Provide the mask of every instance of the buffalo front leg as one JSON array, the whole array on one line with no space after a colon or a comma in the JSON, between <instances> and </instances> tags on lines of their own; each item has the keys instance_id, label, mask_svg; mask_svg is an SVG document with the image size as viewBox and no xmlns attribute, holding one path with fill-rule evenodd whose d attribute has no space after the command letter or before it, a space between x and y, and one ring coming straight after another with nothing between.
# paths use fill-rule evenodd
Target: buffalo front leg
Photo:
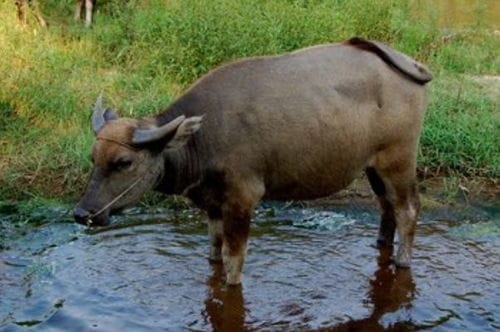
<instances>
[{"instance_id":1,"label":"buffalo front leg","mask_svg":"<svg viewBox=\"0 0 500 332\"><path fill-rule=\"evenodd\" d=\"M209 260L213 262L219 262L222 260L221 251L223 235L223 224L222 220L218 219L209 219L208 224L208 229L210 245Z\"/></svg>"},{"instance_id":2,"label":"buffalo front leg","mask_svg":"<svg viewBox=\"0 0 500 332\"><path fill-rule=\"evenodd\" d=\"M242 209L238 206L233 206L230 213L227 213L223 221L222 254L222 258L226 274L226 282L230 285L236 285L241 283L242 275L242 270L246 254L246 249L250 226L251 210L247 209Z\"/></svg>"},{"instance_id":3,"label":"buffalo front leg","mask_svg":"<svg viewBox=\"0 0 500 332\"><path fill-rule=\"evenodd\" d=\"M226 282L230 285L237 285L241 283L242 275L242 270L245 259L251 219L254 209L257 203L263 195L265 190L262 181L256 178L249 178L243 179L237 176L236 180L227 183L238 183L238 187L234 187L228 186L226 194L227 200L223 203L222 210L223 221L222 252L222 258L226 274Z\"/></svg>"}]
</instances>

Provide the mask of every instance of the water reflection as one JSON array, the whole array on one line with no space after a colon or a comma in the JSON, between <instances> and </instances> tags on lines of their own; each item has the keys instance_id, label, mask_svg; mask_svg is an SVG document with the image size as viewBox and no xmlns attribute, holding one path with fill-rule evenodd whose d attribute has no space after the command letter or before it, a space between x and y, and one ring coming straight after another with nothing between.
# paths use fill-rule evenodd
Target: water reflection
<instances>
[{"instance_id":1,"label":"water reflection","mask_svg":"<svg viewBox=\"0 0 500 332\"><path fill-rule=\"evenodd\" d=\"M479 220L443 221L450 217L448 210L428 221L423 221L419 228L412 270L396 270L391 262L392 248L378 250L373 247L377 226L372 215L357 212L344 218L312 209L294 210L286 208L287 217L272 222L256 221L249 249L243 287L227 287L224 282L222 265L209 265L205 259L207 248L205 224L199 219L156 221L128 217L129 227L116 227L94 233L82 233L74 224L52 223L31 230L0 252L0 331L14 331L33 325L36 330L92 330L175 331L180 330L213 331L398 331L436 329L455 331L498 331L500 294L498 286L500 247L498 208L489 214L473 214ZM300 220L312 221L305 227L298 227Z\"/></svg>"},{"instance_id":2,"label":"water reflection","mask_svg":"<svg viewBox=\"0 0 500 332\"><path fill-rule=\"evenodd\" d=\"M208 323L211 325L214 331L240 331L245 330L244 326L245 322L246 310L244 306L244 299L241 285L237 286L227 286L222 283L223 267L221 263L211 263L212 274L207 281L208 291L208 296L205 302L205 308L203 315Z\"/></svg>"},{"instance_id":3,"label":"water reflection","mask_svg":"<svg viewBox=\"0 0 500 332\"><path fill-rule=\"evenodd\" d=\"M357 320L351 320L325 329L329 331L380 331L408 329L412 325L411 321L399 321L391 325L384 325L382 319L385 314L410 309L415 295L416 286L412 276L411 269L396 269L392 261L393 247L380 248L377 260L378 266L370 282L369 289L366 295L368 304L372 306L372 312L368 317ZM207 282L208 292L205 302L205 308L202 314L214 331L243 331L249 329L245 326L247 309L245 307L245 302L241 286L227 286L222 283L223 269L222 264L211 264L212 273Z\"/></svg>"},{"instance_id":4,"label":"water reflection","mask_svg":"<svg viewBox=\"0 0 500 332\"><path fill-rule=\"evenodd\" d=\"M412 277L411 269L396 269L392 263L391 257L393 253L393 247L379 248L378 267L374 274L374 278L370 282L370 288L367 294L368 301L373 307L372 313L369 317L362 319L349 321L327 329L330 331L381 331L396 330L394 331L406 330L412 325L411 321L399 321L390 326L384 326L381 321L384 314L395 312L404 309L408 310L412 307L412 302L415 296L416 285Z\"/></svg>"}]
</instances>

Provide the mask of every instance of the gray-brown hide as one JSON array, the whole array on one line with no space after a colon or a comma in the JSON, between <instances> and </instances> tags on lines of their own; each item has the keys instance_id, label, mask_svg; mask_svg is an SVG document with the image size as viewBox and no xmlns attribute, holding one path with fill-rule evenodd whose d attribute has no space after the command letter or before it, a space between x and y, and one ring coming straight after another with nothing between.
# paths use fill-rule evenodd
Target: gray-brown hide
<instances>
[{"instance_id":1,"label":"gray-brown hide","mask_svg":"<svg viewBox=\"0 0 500 332\"><path fill-rule=\"evenodd\" d=\"M90 219L96 224L107 223L109 212L137 201L146 190L153 189L169 194L183 194L207 212L210 238L210 259L223 260L229 285L240 283L251 217L257 202L262 199L311 199L329 195L345 187L362 171L366 171L371 184L380 201L382 216L378 242L391 246L397 228L400 241L395 263L399 266L409 266L419 204L415 180L417 147L426 105L424 84L431 80L431 74L420 64L383 44L354 38L345 43L317 46L278 56L250 58L222 66L203 77L164 112L151 118L138 120L117 117L112 111L97 107L92 120L98 138L93 148L94 170L87 192L75 209L75 218L83 224ZM108 204L128 188L127 192L108 208Z\"/></svg>"}]
</instances>

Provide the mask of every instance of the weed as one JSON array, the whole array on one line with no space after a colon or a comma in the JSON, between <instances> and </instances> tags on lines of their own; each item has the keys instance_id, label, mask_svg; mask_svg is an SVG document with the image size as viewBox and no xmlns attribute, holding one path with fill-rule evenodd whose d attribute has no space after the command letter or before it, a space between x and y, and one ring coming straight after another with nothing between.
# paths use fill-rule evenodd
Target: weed
<instances>
[{"instance_id":1,"label":"weed","mask_svg":"<svg viewBox=\"0 0 500 332\"><path fill-rule=\"evenodd\" d=\"M82 190L90 168L88 157L93 138L89 125L89 107L101 92L105 93L106 102L118 109L121 114L134 117L157 112L167 105L196 79L218 65L242 57L267 54L276 54L315 44L341 41L356 35L384 41L428 64L436 75L430 86L430 105L421 142L420 165L434 172L444 171L498 177L500 172L498 96L485 92L485 87L468 77L480 75L500 75L499 40L481 21L482 9L478 7L477 16L471 24L452 31L439 28L439 20L434 11L424 7L420 1L372 0L345 1L299 0L264 1L210 0L188 1L174 0L124 1L112 0L100 3L93 28L88 30L72 20L73 1L46 0L42 9L50 25L49 29L42 29L33 21L24 29L17 24L13 1L0 1L0 197L21 199L39 195L56 197L73 196Z\"/></svg>"}]
</instances>

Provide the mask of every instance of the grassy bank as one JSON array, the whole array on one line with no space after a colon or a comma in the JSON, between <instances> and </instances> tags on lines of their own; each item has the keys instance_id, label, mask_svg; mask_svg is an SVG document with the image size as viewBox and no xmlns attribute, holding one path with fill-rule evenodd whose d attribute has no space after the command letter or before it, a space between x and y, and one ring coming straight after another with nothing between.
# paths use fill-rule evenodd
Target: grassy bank
<instances>
[{"instance_id":1,"label":"grassy bank","mask_svg":"<svg viewBox=\"0 0 500 332\"><path fill-rule=\"evenodd\" d=\"M201 0L197 1L165 0L107 1L99 6L94 27L88 30L72 21L73 0L48 0L42 3L42 10L51 26L46 30L40 29L33 19L24 29L18 25L15 15L14 1L0 0L0 199L20 199L33 196L68 197L81 192L90 166L89 153L93 138L89 124L89 107L102 90L107 102L127 116L138 116L155 112L163 108L196 79L219 64L244 56L281 53L314 44L340 41L355 35L382 40L428 64L436 76L430 87L430 103L421 146L419 169L427 173L448 172L474 176L498 177L500 173L500 117L498 107L499 93L488 81L480 80L483 75L500 75L500 37L482 21L479 6L473 24L452 30L440 28L433 9L424 7L421 2L388 0L328 1Z\"/></svg>"}]
</instances>

